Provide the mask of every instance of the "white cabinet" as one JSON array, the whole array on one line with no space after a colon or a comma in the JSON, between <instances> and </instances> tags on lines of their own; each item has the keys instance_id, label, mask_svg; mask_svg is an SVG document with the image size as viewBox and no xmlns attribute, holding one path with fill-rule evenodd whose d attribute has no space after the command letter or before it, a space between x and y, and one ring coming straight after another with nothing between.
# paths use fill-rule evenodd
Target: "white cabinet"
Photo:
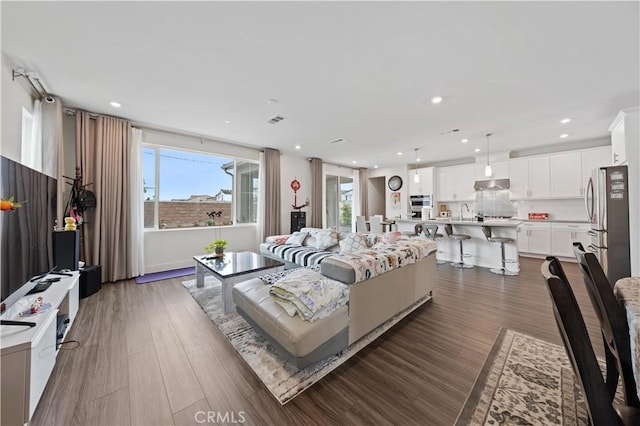
<instances>
[{"instance_id":1,"label":"white cabinet","mask_svg":"<svg viewBox=\"0 0 640 426\"><path fill-rule=\"evenodd\" d=\"M478 180L501 179L505 179L509 178L509 161L497 161L495 162L491 162L492 172L493 173L491 177L487 177L485 174L485 170L486 164L476 164L475 169L475 179Z\"/></svg>"},{"instance_id":2,"label":"white cabinet","mask_svg":"<svg viewBox=\"0 0 640 426\"><path fill-rule=\"evenodd\" d=\"M609 131L611 132L612 154L611 161L613 165L627 164L628 147L632 144L638 143L638 124L640 120L640 109L636 107L631 109L620 111L610 126Z\"/></svg>"},{"instance_id":3,"label":"white cabinet","mask_svg":"<svg viewBox=\"0 0 640 426\"><path fill-rule=\"evenodd\" d=\"M439 202L446 201L466 201L473 200L475 196L474 184L475 180L475 165L467 165L437 168L437 193L436 198Z\"/></svg>"},{"instance_id":4,"label":"white cabinet","mask_svg":"<svg viewBox=\"0 0 640 426\"><path fill-rule=\"evenodd\" d=\"M609 165L610 151L609 146L550 155L550 194L552 198L576 198L583 197L584 193L584 188L593 168Z\"/></svg>"},{"instance_id":5,"label":"white cabinet","mask_svg":"<svg viewBox=\"0 0 640 426\"><path fill-rule=\"evenodd\" d=\"M417 170L419 178L419 182L416 184L415 179L416 169L410 169L408 174L409 190L410 195L434 194L434 167L428 167L426 168L421 168Z\"/></svg>"},{"instance_id":6,"label":"white cabinet","mask_svg":"<svg viewBox=\"0 0 640 426\"><path fill-rule=\"evenodd\" d=\"M511 199L515 200L522 199L534 199L549 198L550 194L550 173L549 158L541 156L539 157L528 157L509 160L509 175L510 181Z\"/></svg>"},{"instance_id":7,"label":"white cabinet","mask_svg":"<svg viewBox=\"0 0 640 426\"><path fill-rule=\"evenodd\" d=\"M573 243L576 242L580 242L585 247L587 247L590 240L588 233L590 226L589 224L579 223L551 223L551 253L555 256L560 256L574 258Z\"/></svg>"},{"instance_id":8,"label":"white cabinet","mask_svg":"<svg viewBox=\"0 0 640 426\"><path fill-rule=\"evenodd\" d=\"M582 188L581 161L581 156L580 152L575 151L550 156L550 196L556 198L571 198L581 196L580 192Z\"/></svg>"},{"instance_id":9,"label":"white cabinet","mask_svg":"<svg viewBox=\"0 0 640 426\"><path fill-rule=\"evenodd\" d=\"M517 242L518 250L519 252L524 253L547 255L551 252L551 227L549 223L536 223L526 222L518 226Z\"/></svg>"}]
</instances>

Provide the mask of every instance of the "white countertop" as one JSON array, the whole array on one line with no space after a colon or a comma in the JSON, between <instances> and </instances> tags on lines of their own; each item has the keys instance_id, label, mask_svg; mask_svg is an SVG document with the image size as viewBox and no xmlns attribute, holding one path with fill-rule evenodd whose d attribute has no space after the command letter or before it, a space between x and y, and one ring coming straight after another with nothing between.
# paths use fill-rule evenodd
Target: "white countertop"
<instances>
[{"instance_id":1,"label":"white countertop","mask_svg":"<svg viewBox=\"0 0 640 426\"><path fill-rule=\"evenodd\" d=\"M413 224L422 223L443 225L446 224L472 226L486 226L484 225L499 227L516 227L522 223L522 220L514 219L493 219L480 222L476 220L461 220L449 218L443 218L439 219L431 219L427 220L419 219L397 219L396 222L411 223Z\"/></svg>"}]
</instances>

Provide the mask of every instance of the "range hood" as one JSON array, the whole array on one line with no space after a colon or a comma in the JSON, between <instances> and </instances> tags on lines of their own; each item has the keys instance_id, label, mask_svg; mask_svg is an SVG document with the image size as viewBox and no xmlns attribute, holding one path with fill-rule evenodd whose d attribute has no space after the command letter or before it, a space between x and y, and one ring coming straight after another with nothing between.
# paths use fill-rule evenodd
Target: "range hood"
<instances>
[{"instance_id":1,"label":"range hood","mask_svg":"<svg viewBox=\"0 0 640 426\"><path fill-rule=\"evenodd\" d=\"M484 180L476 181L473 188L477 191L490 190L502 190L510 188L510 179L492 179L490 180Z\"/></svg>"}]
</instances>

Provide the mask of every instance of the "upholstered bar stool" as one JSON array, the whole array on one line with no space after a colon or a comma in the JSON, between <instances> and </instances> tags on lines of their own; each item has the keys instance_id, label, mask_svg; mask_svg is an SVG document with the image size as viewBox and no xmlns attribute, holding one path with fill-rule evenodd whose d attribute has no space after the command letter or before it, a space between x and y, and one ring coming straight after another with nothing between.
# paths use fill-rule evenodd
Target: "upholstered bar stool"
<instances>
[{"instance_id":1,"label":"upholstered bar stool","mask_svg":"<svg viewBox=\"0 0 640 426\"><path fill-rule=\"evenodd\" d=\"M454 234L453 229L451 224L445 224L445 231L450 239L459 241L460 253L460 262L451 262L450 265L459 268L473 268L475 265L465 264L464 259L465 256L463 250L463 240L467 240L471 239L471 236L464 234Z\"/></svg>"},{"instance_id":2,"label":"upholstered bar stool","mask_svg":"<svg viewBox=\"0 0 640 426\"><path fill-rule=\"evenodd\" d=\"M440 241L443 236L443 234L437 232L439 226L435 225L424 225L424 232L426 237L433 240ZM442 250L442 246L443 245L439 244L437 249L436 254L442 254L446 252ZM448 263L441 259L436 259L436 264L443 264Z\"/></svg>"},{"instance_id":3,"label":"upholstered bar stool","mask_svg":"<svg viewBox=\"0 0 640 426\"><path fill-rule=\"evenodd\" d=\"M511 244L515 243L515 239L506 237L496 237L492 236L492 230L490 226L482 226L483 233L485 234L487 241L494 243L499 243L501 250L501 268L491 268L489 271L496 274L512 276L518 275L518 273L513 271L506 270L506 262L514 263L514 260L505 260L505 244Z\"/></svg>"}]
</instances>

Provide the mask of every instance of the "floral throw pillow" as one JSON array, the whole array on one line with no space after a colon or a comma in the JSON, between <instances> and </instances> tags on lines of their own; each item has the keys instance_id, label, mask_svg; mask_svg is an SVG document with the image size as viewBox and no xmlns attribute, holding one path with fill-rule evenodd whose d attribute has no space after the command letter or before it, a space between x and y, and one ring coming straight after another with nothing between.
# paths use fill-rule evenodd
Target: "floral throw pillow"
<instances>
[{"instance_id":1,"label":"floral throw pillow","mask_svg":"<svg viewBox=\"0 0 640 426\"><path fill-rule=\"evenodd\" d=\"M295 232L286 240L286 244L301 246L308 235L308 233L304 232Z\"/></svg>"},{"instance_id":2,"label":"floral throw pillow","mask_svg":"<svg viewBox=\"0 0 640 426\"><path fill-rule=\"evenodd\" d=\"M314 236L315 238L315 243L314 247L320 250L324 250L334 245L338 244L338 234L336 230L330 229L323 229L316 232Z\"/></svg>"},{"instance_id":3,"label":"floral throw pillow","mask_svg":"<svg viewBox=\"0 0 640 426\"><path fill-rule=\"evenodd\" d=\"M363 234L351 233L346 235L344 239L340 243L341 253L350 253L368 249L367 242L367 237Z\"/></svg>"}]
</instances>

